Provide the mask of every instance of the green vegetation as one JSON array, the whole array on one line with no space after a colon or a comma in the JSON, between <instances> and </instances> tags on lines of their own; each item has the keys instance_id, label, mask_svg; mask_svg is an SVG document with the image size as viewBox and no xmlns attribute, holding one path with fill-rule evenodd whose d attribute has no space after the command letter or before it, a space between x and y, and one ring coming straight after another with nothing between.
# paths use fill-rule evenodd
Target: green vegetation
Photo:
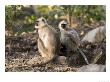
<instances>
[{"instance_id":1,"label":"green vegetation","mask_svg":"<svg viewBox=\"0 0 110 82\"><path fill-rule=\"evenodd\" d=\"M43 16L49 20L47 21L52 20L58 20L62 19L62 17L66 19L67 19L71 26L72 26L73 21L76 20L77 20L78 24L82 24L81 25L86 23L89 24L96 22L99 22L103 20L105 21L106 17L105 14L106 10L104 5L58 5L60 6L55 5L51 6L53 5L6 5L5 8L5 29L11 32L13 36L15 33L19 33L17 34L24 32L33 31L34 29L34 23L35 19L41 16Z\"/></svg>"}]
</instances>

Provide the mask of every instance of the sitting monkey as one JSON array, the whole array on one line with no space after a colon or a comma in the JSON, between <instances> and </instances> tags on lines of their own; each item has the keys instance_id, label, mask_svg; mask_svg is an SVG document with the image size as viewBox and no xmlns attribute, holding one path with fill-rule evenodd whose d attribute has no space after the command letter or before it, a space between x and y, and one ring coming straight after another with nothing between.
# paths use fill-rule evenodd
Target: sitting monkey
<instances>
[{"instance_id":1,"label":"sitting monkey","mask_svg":"<svg viewBox=\"0 0 110 82\"><path fill-rule=\"evenodd\" d=\"M52 27L48 25L46 19L42 17L38 19L37 19L35 23L35 28L38 29L38 35L39 35L38 39L37 43L38 41L38 51L40 52L41 56L37 57L34 58L27 62L28 64L33 65L40 65L45 64L52 60L59 54L60 46L60 40L59 33Z\"/></svg>"},{"instance_id":2,"label":"sitting monkey","mask_svg":"<svg viewBox=\"0 0 110 82\"><path fill-rule=\"evenodd\" d=\"M65 47L66 47L67 52L75 51L78 50L81 54L85 60L88 65L89 63L86 57L83 52L79 49L80 41L78 34L75 30L69 27L68 23L64 20L59 23L59 27L61 35L60 36L61 44ZM70 54L70 53L69 52L69 54Z\"/></svg>"}]
</instances>

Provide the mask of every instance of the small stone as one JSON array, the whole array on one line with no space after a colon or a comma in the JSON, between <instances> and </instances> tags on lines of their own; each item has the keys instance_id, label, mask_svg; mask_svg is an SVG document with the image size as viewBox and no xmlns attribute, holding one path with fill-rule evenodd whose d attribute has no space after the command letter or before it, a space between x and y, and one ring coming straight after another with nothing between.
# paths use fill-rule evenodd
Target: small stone
<instances>
[{"instance_id":1,"label":"small stone","mask_svg":"<svg viewBox=\"0 0 110 82\"><path fill-rule=\"evenodd\" d=\"M63 56L58 56L55 61L56 61L56 63L63 65L67 64L67 57Z\"/></svg>"}]
</instances>

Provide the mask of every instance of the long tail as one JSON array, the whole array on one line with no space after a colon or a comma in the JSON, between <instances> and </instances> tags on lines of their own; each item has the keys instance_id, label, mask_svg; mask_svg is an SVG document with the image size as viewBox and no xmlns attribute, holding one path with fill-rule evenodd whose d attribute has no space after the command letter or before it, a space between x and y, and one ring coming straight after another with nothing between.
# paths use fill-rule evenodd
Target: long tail
<instances>
[{"instance_id":1,"label":"long tail","mask_svg":"<svg viewBox=\"0 0 110 82\"><path fill-rule=\"evenodd\" d=\"M35 57L28 61L27 64L33 66L40 66L48 63L54 59L55 57L54 56L50 57L45 57L37 56L39 57Z\"/></svg>"},{"instance_id":2,"label":"long tail","mask_svg":"<svg viewBox=\"0 0 110 82\"><path fill-rule=\"evenodd\" d=\"M87 57L86 57L82 51L78 48L77 48L79 52L80 52L84 59L87 64L89 64Z\"/></svg>"}]
</instances>

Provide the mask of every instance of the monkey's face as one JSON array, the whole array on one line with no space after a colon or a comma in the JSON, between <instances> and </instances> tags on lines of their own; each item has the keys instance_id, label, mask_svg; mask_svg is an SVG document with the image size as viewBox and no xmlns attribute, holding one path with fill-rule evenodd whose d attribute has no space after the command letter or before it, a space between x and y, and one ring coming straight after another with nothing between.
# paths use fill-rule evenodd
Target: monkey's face
<instances>
[{"instance_id":1,"label":"monkey's face","mask_svg":"<svg viewBox=\"0 0 110 82\"><path fill-rule=\"evenodd\" d=\"M61 26L64 30L67 26L67 24L61 24Z\"/></svg>"},{"instance_id":2,"label":"monkey's face","mask_svg":"<svg viewBox=\"0 0 110 82\"><path fill-rule=\"evenodd\" d=\"M42 17L38 19L35 21L35 28L41 28L45 26L46 24L47 26L47 22L45 18Z\"/></svg>"},{"instance_id":3,"label":"monkey's face","mask_svg":"<svg viewBox=\"0 0 110 82\"><path fill-rule=\"evenodd\" d=\"M63 22L62 20L59 24L59 29L64 30L67 28L68 24L67 22L63 20Z\"/></svg>"}]
</instances>

